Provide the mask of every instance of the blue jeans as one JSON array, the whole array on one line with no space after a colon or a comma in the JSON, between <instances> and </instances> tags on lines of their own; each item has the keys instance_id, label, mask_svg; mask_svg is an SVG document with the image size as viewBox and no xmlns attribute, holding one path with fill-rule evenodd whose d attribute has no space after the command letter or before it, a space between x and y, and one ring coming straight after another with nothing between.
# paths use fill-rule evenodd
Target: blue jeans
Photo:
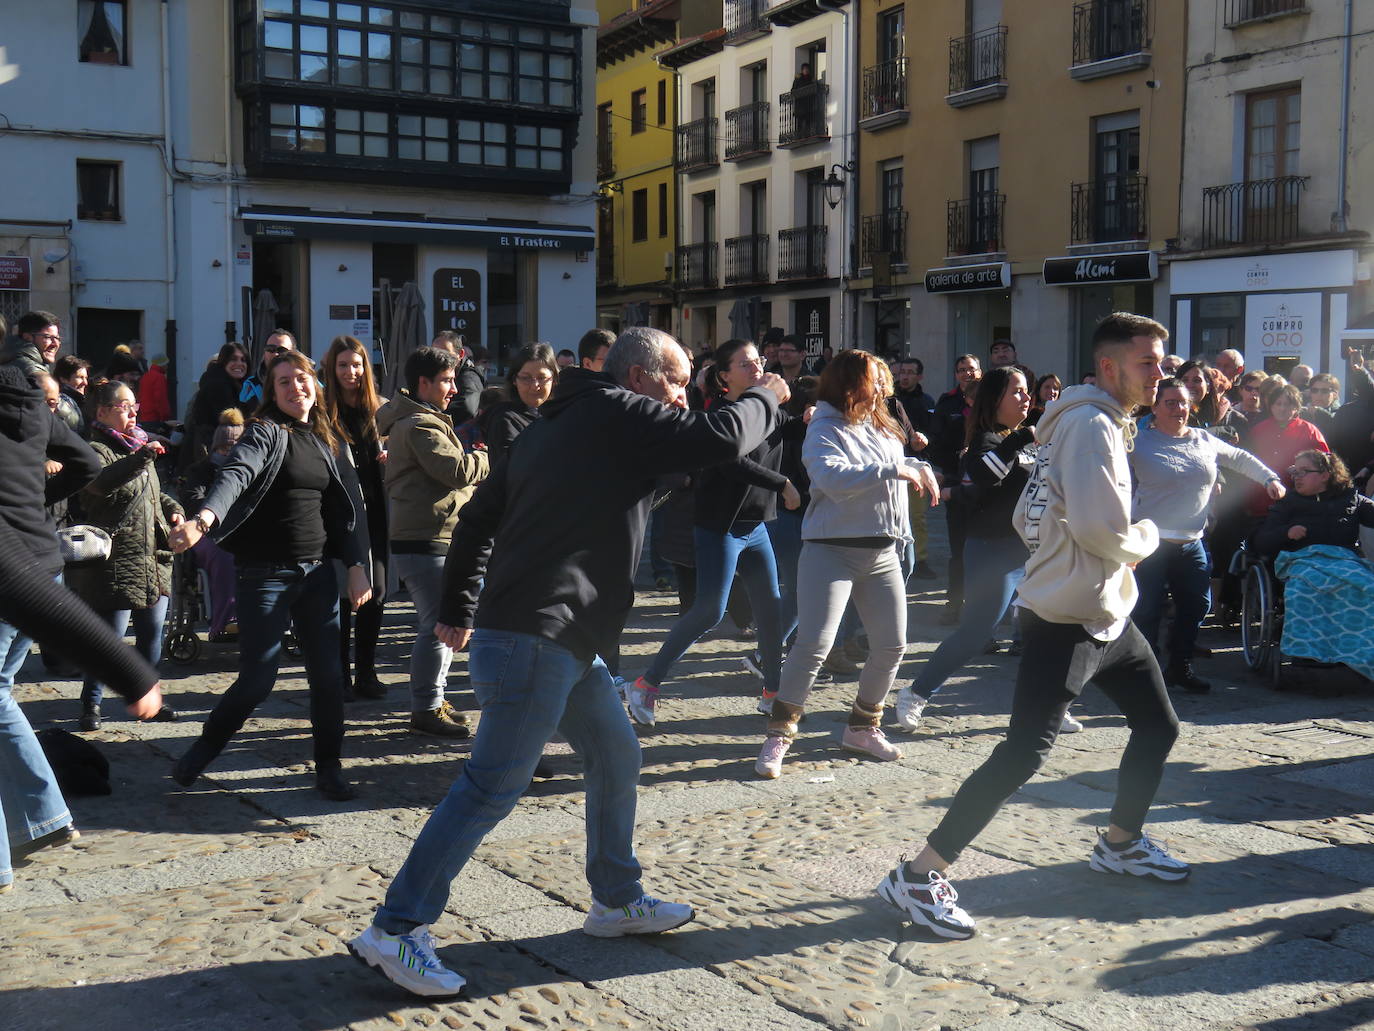
<instances>
[{"instance_id":1,"label":"blue jeans","mask_svg":"<svg viewBox=\"0 0 1374 1031\"><path fill-rule=\"evenodd\" d=\"M0 884L12 883L11 847L24 845L52 831L70 824L72 819L51 767L29 723L12 693L14 678L27 656L31 640L9 624L0 622Z\"/></svg>"},{"instance_id":2,"label":"blue jeans","mask_svg":"<svg viewBox=\"0 0 1374 1031\"><path fill-rule=\"evenodd\" d=\"M169 600L167 596L161 596L153 607L137 610L121 610L99 613L111 626L116 636L123 637L131 621L135 631L136 650L155 668L160 661L163 630ZM87 677L82 685L81 700L83 707L99 707L103 694L103 684Z\"/></svg>"},{"instance_id":3,"label":"blue jeans","mask_svg":"<svg viewBox=\"0 0 1374 1031\"><path fill-rule=\"evenodd\" d=\"M797 587L799 562L802 545L801 533L803 517L801 512L780 509L776 519L766 525L775 560L780 597L781 629L780 639L786 645L794 635L798 624L798 598Z\"/></svg>"},{"instance_id":4,"label":"blue jeans","mask_svg":"<svg viewBox=\"0 0 1374 1031\"><path fill-rule=\"evenodd\" d=\"M971 537L966 540L963 553L964 583L964 602L961 621L957 629L941 643L925 664L911 686L915 693L926 698L933 696L950 676L981 651L1006 612L1023 577L1028 551L1019 537L1014 535L992 538Z\"/></svg>"},{"instance_id":5,"label":"blue jeans","mask_svg":"<svg viewBox=\"0 0 1374 1031\"><path fill-rule=\"evenodd\" d=\"M1182 542L1161 541L1155 552L1140 562L1135 572L1139 595L1132 618L1151 648L1158 651L1157 644L1166 597L1171 593L1175 603L1175 617L1170 639L1170 664L1191 661L1200 626L1210 606L1210 561L1201 539Z\"/></svg>"},{"instance_id":6,"label":"blue jeans","mask_svg":"<svg viewBox=\"0 0 1374 1031\"><path fill-rule=\"evenodd\" d=\"M442 598L444 555L392 553L392 565L398 579L409 590L417 612L417 631L411 653L410 672L411 711L418 714L439 708L444 699L453 652L434 635L434 628Z\"/></svg>"},{"instance_id":7,"label":"blue jeans","mask_svg":"<svg viewBox=\"0 0 1374 1031\"><path fill-rule=\"evenodd\" d=\"M278 565L250 561L237 564L237 596L240 659L239 674L206 720L197 749L205 763L218 754L271 691L276 680L282 652L282 638L292 626L302 651L310 692L310 711L316 768L339 768L344 728L337 579L332 561Z\"/></svg>"},{"instance_id":8,"label":"blue jeans","mask_svg":"<svg viewBox=\"0 0 1374 1031\"><path fill-rule=\"evenodd\" d=\"M583 660L548 639L522 633L477 629L469 645L469 678L482 711L472 751L451 789L427 821L374 918L376 926L395 935L435 922L443 913L453 881L487 833L508 815L529 785L545 742L557 730L583 758L586 789L586 874L594 899L611 908L627 904L642 896L640 865L632 848L641 747L609 675L600 659Z\"/></svg>"},{"instance_id":9,"label":"blue jeans","mask_svg":"<svg viewBox=\"0 0 1374 1031\"><path fill-rule=\"evenodd\" d=\"M645 681L656 686L662 684L671 668L690 646L716 626L725 614L731 584L738 568L751 603L757 628L757 644L763 666L765 691L777 692L781 661L781 603L774 554L765 525L760 524L746 534L720 533L698 527L694 528L697 578L695 600L690 611L677 622L644 675Z\"/></svg>"}]
</instances>

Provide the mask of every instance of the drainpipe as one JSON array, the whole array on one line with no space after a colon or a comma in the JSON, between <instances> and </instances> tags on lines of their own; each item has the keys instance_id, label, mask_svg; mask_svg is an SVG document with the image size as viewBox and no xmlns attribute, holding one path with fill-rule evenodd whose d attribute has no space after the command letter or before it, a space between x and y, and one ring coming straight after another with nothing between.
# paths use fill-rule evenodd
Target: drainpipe
<instances>
[{"instance_id":1,"label":"drainpipe","mask_svg":"<svg viewBox=\"0 0 1374 1031\"><path fill-rule=\"evenodd\" d=\"M166 271L165 284L165 303L166 319L164 333L164 345L169 365L167 378L169 397L175 413L177 397L177 376L179 365L177 358L177 327L175 315L175 293L176 271L174 204L174 158L171 137L171 125L169 19L169 0L161 0L160 15L162 145L164 161L164 220L165 226L164 259Z\"/></svg>"},{"instance_id":2,"label":"drainpipe","mask_svg":"<svg viewBox=\"0 0 1374 1031\"><path fill-rule=\"evenodd\" d=\"M1352 68L1353 8L1354 0L1345 0L1345 17L1342 62L1341 112L1339 142L1339 155L1336 210L1333 220L1334 228L1340 233L1348 230L1347 198L1348 182L1350 107Z\"/></svg>"}]
</instances>

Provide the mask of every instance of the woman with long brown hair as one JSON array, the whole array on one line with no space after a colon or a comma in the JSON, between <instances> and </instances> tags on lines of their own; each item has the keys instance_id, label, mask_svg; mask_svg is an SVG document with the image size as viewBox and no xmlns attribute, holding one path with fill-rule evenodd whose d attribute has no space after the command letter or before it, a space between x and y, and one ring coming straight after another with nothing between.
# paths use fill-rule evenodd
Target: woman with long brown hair
<instances>
[{"instance_id":1,"label":"woman with long brown hair","mask_svg":"<svg viewBox=\"0 0 1374 1031\"><path fill-rule=\"evenodd\" d=\"M802 545L797 578L799 618L796 640L783 666L778 694L771 707L766 738L755 767L760 777L777 778L817 675L832 645L851 594L869 637L870 650L842 739L843 749L887 761L902 757L899 749L887 741L879 727L884 704L906 647L906 602L899 547L908 539L908 483L935 496L936 482L928 464L904 457L905 435L885 406L893 386L885 364L868 352L846 349L825 366L818 388L817 403L802 446L802 461L810 480L810 503L802 524Z\"/></svg>"},{"instance_id":2,"label":"woman with long brown hair","mask_svg":"<svg viewBox=\"0 0 1374 1031\"><path fill-rule=\"evenodd\" d=\"M346 445L358 479L369 531L371 580L374 596L351 617L348 607L340 606L340 648L345 695L352 693L365 698L380 699L387 691L376 675L376 650L383 617L384 592L387 579L388 536L387 499L382 470L382 450L376 417L381 402L375 387L368 351L356 337L344 335L333 338L322 365L323 407L337 434ZM353 644L353 660L350 664L350 637Z\"/></svg>"},{"instance_id":3,"label":"woman with long brown hair","mask_svg":"<svg viewBox=\"0 0 1374 1031\"><path fill-rule=\"evenodd\" d=\"M333 557L341 560L347 569L348 594L355 610L371 598L367 567L367 527L351 462L339 458L340 445L329 418L318 404L318 385L310 358L290 349L274 356L267 369L266 393L257 412L219 472L196 517L171 531L173 550L184 552L215 527L215 538L236 557L241 670L208 717L199 738L173 766L172 778L189 788L275 686L286 630L293 625L301 647L309 686L316 787L328 799L347 802L357 794L343 777L341 759L344 725L342 679L339 664L339 595Z\"/></svg>"}]
</instances>

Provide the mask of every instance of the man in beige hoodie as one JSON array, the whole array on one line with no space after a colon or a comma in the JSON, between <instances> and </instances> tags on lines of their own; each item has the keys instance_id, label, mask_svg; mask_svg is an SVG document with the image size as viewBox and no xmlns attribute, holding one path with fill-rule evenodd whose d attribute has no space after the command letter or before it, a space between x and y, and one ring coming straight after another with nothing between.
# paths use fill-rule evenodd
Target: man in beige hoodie
<instances>
[{"instance_id":1,"label":"man in beige hoodie","mask_svg":"<svg viewBox=\"0 0 1374 1031\"><path fill-rule=\"evenodd\" d=\"M1169 332L1152 318L1117 312L1101 322L1093 337L1096 384L1068 388L1049 406L1035 430L1040 446L1036 465L1014 514L1014 524L1031 552L1019 592L1023 649L1007 737L966 781L920 855L889 873L877 893L920 925L945 938L969 938L976 929L943 872L1041 766L1056 739L1065 712L1090 681L1100 688L1125 714L1131 734L1120 765L1117 796L1107 830L1099 836L1088 862L1095 871L1180 882L1191 871L1143 832L1143 825L1179 727L1154 653L1130 619L1137 592L1132 568L1159 546L1158 530L1149 520L1131 521L1131 476L1127 458L1134 439L1133 409L1152 403Z\"/></svg>"}]
</instances>

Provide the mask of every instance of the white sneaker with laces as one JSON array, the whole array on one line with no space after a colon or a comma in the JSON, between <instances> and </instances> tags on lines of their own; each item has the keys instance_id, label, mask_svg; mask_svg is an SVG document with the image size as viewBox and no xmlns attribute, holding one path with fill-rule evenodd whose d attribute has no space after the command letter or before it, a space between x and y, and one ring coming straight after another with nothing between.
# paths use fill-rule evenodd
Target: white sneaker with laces
<instances>
[{"instance_id":1,"label":"white sneaker with laces","mask_svg":"<svg viewBox=\"0 0 1374 1031\"><path fill-rule=\"evenodd\" d=\"M655 724L655 708L659 693L658 688L648 684L642 677L638 677L633 683L626 684L624 695L629 714L634 722L639 725L652 728Z\"/></svg>"},{"instance_id":2,"label":"white sneaker with laces","mask_svg":"<svg viewBox=\"0 0 1374 1031\"><path fill-rule=\"evenodd\" d=\"M910 918L913 923L926 928L945 938L960 940L972 937L976 932L976 924L970 916L956 904L959 896L948 880L937 871L929 871L926 883L908 881L904 862L898 865L876 888L879 896Z\"/></svg>"},{"instance_id":3,"label":"white sneaker with laces","mask_svg":"<svg viewBox=\"0 0 1374 1031\"><path fill-rule=\"evenodd\" d=\"M919 728L921 716L929 700L919 695L908 685L898 691L895 704L897 721L902 728L909 731L914 731Z\"/></svg>"},{"instance_id":4,"label":"white sneaker with laces","mask_svg":"<svg viewBox=\"0 0 1374 1031\"><path fill-rule=\"evenodd\" d=\"M1091 869L1098 872L1147 877L1173 882L1187 879L1191 871L1188 864L1172 856L1160 845L1144 834L1137 840L1119 849L1108 845L1105 832L1100 834L1089 860Z\"/></svg>"},{"instance_id":5,"label":"white sneaker with laces","mask_svg":"<svg viewBox=\"0 0 1374 1031\"><path fill-rule=\"evenodd\" d=\"M761 657L756 652L752 652L745 655L741 660L741 664L745 670L760 680L764 679Z\"/></svg>"},{"instance_id":6,"label":"white sneaker with laces","mask_svg":"<svg viewBox=\"0 0 1374 1031\"><path fill-rule=\"evenodd\" d=\"M454 996L462 990L466 982L462 976L444 966L435 953L436 942L427 925L418 926L409 933L398 935L389 934L371 924L362 934L348 943L349 951L362 962L376 969L391 981L416 995L430 997Z\"/></svg>"},{"instance_id":7,"label":"white sneaker with laces","mask_svg":"<svg viewBox=\"0 0 1374 1031\"><path fill-rule=\"evenodd\" d=\"M1060 733L1077 733L1084 730L1084 724L1066 711L1063 717L1061 724Z\"/></svg>"},{"instance_id":8,"label":"white sneaker with laces","mask_svg":"<svg viewBox=\"0 0 1374 1031\"><path fill-rule=\"evenodd\" d=\"M585 934L606 938L637 934L658 933L674 929L694 919L694 909L689 905L664 901L643 894L639 899L622 907L607 907L594 900L583 927Z\"/></svg>"}]
</instances>

